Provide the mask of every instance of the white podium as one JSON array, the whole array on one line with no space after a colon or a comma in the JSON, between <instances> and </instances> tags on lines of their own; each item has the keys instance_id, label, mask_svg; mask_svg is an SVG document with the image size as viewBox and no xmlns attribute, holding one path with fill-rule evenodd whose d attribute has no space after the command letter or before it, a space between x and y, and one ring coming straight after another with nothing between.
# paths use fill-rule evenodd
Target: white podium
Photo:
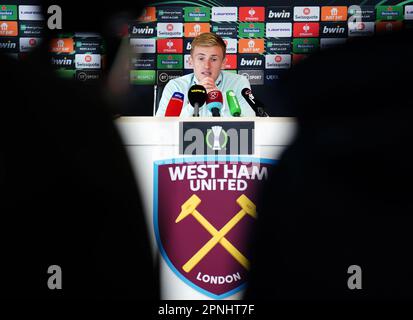
<instances>
[{"instance_id":1,"label":"white podium","mask_svg":"<svg viewBox=\"0 0 413 320\"><path fill-rule=\"evenodd\" d=\"M266 166L273 166L283 150L290 142L294 136L296 126L294 118L188 118L122 117L116 122L131 160L141 193L148 227L152 241L153 252L160 257L161 298L166 300L173 299L241 299L245 286L244 278L248 268L248 259L243 251L242 230L254 221L253 214L248 215L242 201L250 201L255 198L248 188L257 186L267 176ZM253 122L253 154L244 155L216 156L200 157L181 154L180 144L182 123L187 121L207 124L214 121L226 124L233 122ZM193 203L194 199L199 200L193 209L182 208L183 203ZM226 206L224 201L227 197L231 203ZM238 159L239 163L233 164Z\"/></svg>"}]
</instances>

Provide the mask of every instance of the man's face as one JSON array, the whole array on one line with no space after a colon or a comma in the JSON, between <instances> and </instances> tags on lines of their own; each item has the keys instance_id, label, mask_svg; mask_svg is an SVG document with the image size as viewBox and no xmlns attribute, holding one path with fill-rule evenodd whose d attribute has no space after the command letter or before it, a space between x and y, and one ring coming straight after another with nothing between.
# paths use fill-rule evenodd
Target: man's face
<instances>
[{"instance_id":1,"label":"man's face","mask_svg":"<svg viewBox=\"0 0 413 320\"><path fill-rule=\"evenodd\" d=\"M225 60L222 48L218 46L208 47L196 46L193 51L191 56L191 60L193 65L195 77L201 82L204 78L209 77L216 81L219 75L221 70L225 64Z\"/></svg>"}]
</instances>

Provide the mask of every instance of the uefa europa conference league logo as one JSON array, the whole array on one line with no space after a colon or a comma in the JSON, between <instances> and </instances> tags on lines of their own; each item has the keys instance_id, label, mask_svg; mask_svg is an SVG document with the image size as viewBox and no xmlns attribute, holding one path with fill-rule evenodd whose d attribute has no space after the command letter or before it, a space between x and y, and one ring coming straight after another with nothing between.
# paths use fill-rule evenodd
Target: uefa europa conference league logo
<instances>
[{"instance_id":1,"label":"uefa europa conference league logo","mask_svg":"<svg viewBox=\"0 0 413 320\"><path fill-rule=\"evenodd\" d=\"M207 135L206 140L207 145L211 148L211 144L209 142L208 138L208 134L213 133L213 145L212 150L218 150L218 151L222 150L222 148L226 146L228 140L228 136L225 131L222 130L222 126L213 126L211 127L212 131L210 130L209 130ZM221 147L220 140L221 132L224 132L225 136L225 140Z\"/></svg>"}]
</instances>

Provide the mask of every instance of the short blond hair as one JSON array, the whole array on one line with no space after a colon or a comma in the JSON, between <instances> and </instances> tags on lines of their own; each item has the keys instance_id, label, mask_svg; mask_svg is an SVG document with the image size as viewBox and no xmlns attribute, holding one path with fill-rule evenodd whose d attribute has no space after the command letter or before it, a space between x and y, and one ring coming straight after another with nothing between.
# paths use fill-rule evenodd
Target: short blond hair
<instances>
[{"instance_id":1,"label":"short blond hair","mask_svg":"<svg viewBox=\"0 0 413 320\"><path fill-rule=\"evenodd\" d=\"M226 51L226 44L222 38L214 33L210 32L206 33L203 33L194 38L192 42L191 43L191 49L190 54L192 55L193 51L196 46L205 47L209 47L218 46L222 49L223 53L223 57L225 57Z\"/></svg>"}]
</instances>

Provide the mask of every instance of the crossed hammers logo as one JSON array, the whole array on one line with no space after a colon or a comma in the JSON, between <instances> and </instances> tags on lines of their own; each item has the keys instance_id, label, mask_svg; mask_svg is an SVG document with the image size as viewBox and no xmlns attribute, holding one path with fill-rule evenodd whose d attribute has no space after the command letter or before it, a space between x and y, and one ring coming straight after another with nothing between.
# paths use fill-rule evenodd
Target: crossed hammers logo
<instances>
[{"instance_id":1,"label":"crossed hammers logo","mask_svg":"<svg viewBox=\"0 0 413 320\"><path fill-rule=\"evenodd\" d=\"M241 210L224 225L219 231L204 217L196 209L201 202L200 198L194 194L181 206L181 211L175 222L179 222L191 214L213 237L187 261L182 267L184 271L188 273L219 243L245 268L249 270L249 261L241 252L228 241L225 237L230 230L242 220L244 216L248 214L254 218L256 218L256 205L244 195L241 195L236 201L241 208Z\"/></svg>"}]
</instances>

